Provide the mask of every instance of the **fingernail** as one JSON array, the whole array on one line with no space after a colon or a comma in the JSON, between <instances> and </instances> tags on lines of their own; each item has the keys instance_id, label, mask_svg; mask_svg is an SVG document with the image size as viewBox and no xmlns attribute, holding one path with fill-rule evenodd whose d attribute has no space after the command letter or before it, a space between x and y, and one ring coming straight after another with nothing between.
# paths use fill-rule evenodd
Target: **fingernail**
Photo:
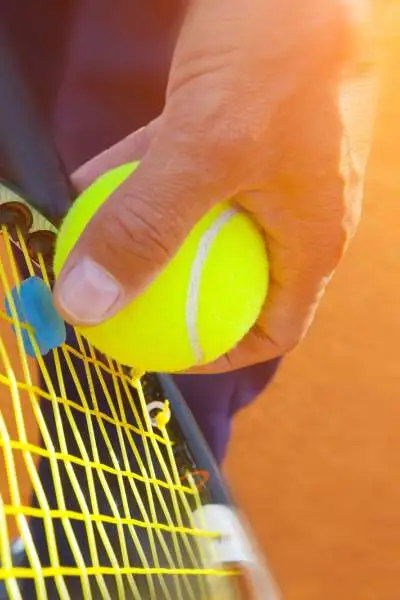
<instances>
[{"instance_id":1,"label":"fingernail","mask_svg":"<svg viewBox=\"0 0 400 600\"><path fill-rule=\"evenodd\" d=\"M105 270L99 265L88 258L84 258L69 271L63 280L58 290L58 296L59 302L64 311L71 316L71 320L87 324L95 324L100 322L106 318L109 311L117 301L121 294L121 288L114 278Z\"/></svg>"}]
</instances>

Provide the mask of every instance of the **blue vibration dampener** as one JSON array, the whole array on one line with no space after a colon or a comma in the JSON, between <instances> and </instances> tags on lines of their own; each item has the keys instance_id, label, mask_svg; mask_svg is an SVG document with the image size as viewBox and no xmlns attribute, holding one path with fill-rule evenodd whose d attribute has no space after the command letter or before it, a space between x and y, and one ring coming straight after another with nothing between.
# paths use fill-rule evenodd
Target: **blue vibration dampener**
<instances>
[{"instance_id":1,"label":"blue vibration dampener","mask_svg":"<svg viewBox=\"0 0 400 600\"><path fill-rule=\"evenodd\" d=\"M56 310L54 304L51 290L40 277L30 277L22 282L17 289L15 286L11 291L12 300L15 308L16 315L21 324L25 324L30 326L30 334L26 328L21 328L21 333L26 353L31 357L35 357L36 353L31 340L32 336L35 340L39 351L42 356L46 355L49 351L62 345L66 340L66 328L65 323ZM11 318L16 317L11 308L12 304L7 296L5 299L5 307L7 315ZM14 333L16 330L15 324L13 325Z\"/></svg>"}]
</instances>

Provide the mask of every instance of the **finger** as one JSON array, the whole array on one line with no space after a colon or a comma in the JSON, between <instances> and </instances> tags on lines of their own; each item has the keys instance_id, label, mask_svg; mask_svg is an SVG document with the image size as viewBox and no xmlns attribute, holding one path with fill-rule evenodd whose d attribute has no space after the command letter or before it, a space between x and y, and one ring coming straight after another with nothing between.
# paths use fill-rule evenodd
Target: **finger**
<instances>
[{"instance_id":1,"label":"finger","mask_svg":"<svg viewBox=\"0 0 400 600\"><path fill-rule=\"evenodd\" d=\"M141 128L111 147L84 164L72 175L72 179L75 189L81 191L85 189L101 176L105 172L127 162L141 160L148 151L152 140L156 133L158 120L159 119L155 119L146 126Z\"/></svg>"},{"instance_id":2,"label":"finger","mask_svg":"<svg viewBox=\"0 0 400 600\"><path fill-rule=\"evenodd\" d=\"M270 284L265 304L256 324L246 337L230 352L211 364L197 368L192 372L215 373L229 371L282 356L291 350L303 339L313 320L327 287L344 252L352 231L351 219L343 219L341 211L337 211L337 215L326 220L310 223L305 222L300 229L297 219L286 219L282 230L270 213L267 218L268 224L266 236L270 267ZM274 192L274 201L279 202L277 190ZM266 211L273 203L273 199L269 198Z\"/></svg>"},{"instance_id":3,"label":"finger","mask_svg":"<svg viewBox=\"0 0 400 600\"><path fill-rule=\"evenodd\" d=\"M266 303L257 323L245 338L234 349L211 364L194 368L191 373L219 373L237 369L261 362L265 362L288 353L301 341L308 330L314 318L315 314L334 271L332 267L327 264L325 268L315 265L313 258L306 266L303 259L302 264L295 265L295 258L296 252L281 248L276 252L271 242L270 246L271 264L275 266L271 271L271 282ZM274 279L274 273L277 278L280 271L282 279ZM317 248L309 246L310 251L316 252Z\"/></svg>"},{"instance_id":4,"label":"finger","mask_svg":"<svg viewBox=\"0 0 400 600\"><path fill-rule=\"evenodd\" d=\"M160 122L157 131L139 167L101 207L86 228L69 256L57 281L54 293L57 306L64 318L72 324L87 325L99 323L109 318L145 289L174 255L194 225L213 204L230 193L219 172L209 168L207 152L196 149L189 127L186 135L176 134L176 129ZM112 149L100 158L96 166L78 176L81 180L88 181L107 166L119 164L120 160L126 161L131 154L128 142L118 146L115 157Z\"/></svg>"},{"instance_id":5,"label":"finger","mask_svg":"<svg viewBox=\"0 0 400 600\"><path fill-rule=\"evenodd\" d=\"M295 102L299 115L293 107L286 119L288 126L286 144L284 131L280 131L281 166L291 176L279 184L279 177L270 181L263 192L242 195L241 201L246 209L255 213L256 220L263 226L267 242L270 265L271 282L266 304L255 328L234 350L214 363L197 370L197 372L219 372L244 367L255 362L262 362L287 353L302 340L313 320L326 288L342 256L355 232L360 218L363 175L346 145L342 143L342 129L338 127L336 102L324 93L323 81L320 77L316 94L309 86L305 100ZM341 145L344 151L340 161L337 150ZM293 131L298 132L298 136L292 136Z\"/></svg>"}]
</instances>

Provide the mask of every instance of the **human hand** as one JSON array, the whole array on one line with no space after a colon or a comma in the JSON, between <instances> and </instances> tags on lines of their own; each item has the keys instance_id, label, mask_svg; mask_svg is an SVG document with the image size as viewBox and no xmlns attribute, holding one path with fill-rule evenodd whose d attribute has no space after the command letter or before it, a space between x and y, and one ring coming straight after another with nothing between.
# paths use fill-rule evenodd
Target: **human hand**
<instances>
[{"instance_id":1,"label":"human hand","mask_svg":"<svg viewBox=\"0 0 400 600\"><path fill-rule=\"evenodd\" d=\"M349 161L342 162L343 132L337 105L338 80L349 49L349 28L344 5L340 0L306 1L284 0L253 0L245 6L242 0L192 0L177 44L171 69L165 108L159 118L83 166L73 177L79 189L83 189L102 173L122 163L142 158L141 166L105 203L83 234L66 263L55 287L55 300L61 312L69 323L87 325L98 323L112 316L145 288L172 257L193 226L212 205L230 196L252 215L264 232L270 260L271 282L267 301L256 326L230 354L199 370L211 372L234 369L282 355L295 346L307 330L324 291L358 222L360 204L358 181Z\"/></svg>"}]
</instances>

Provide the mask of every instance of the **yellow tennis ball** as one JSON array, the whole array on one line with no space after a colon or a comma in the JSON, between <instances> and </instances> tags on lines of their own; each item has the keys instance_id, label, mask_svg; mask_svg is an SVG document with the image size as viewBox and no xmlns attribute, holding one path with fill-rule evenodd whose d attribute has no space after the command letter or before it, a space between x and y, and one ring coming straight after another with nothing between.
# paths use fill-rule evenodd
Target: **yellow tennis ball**
<instances>
[{"instance_id":1,"label":"yellow tennis ball","mask_svg":"<svg viewBox=\"0 0 400 600\"><path fill-rule=\"evenodd\" d=\"M268 263L264 239L250 217L226 200L214 207L198 222L173 258L151 285L116 315L99 325L79 329L93 346L121 363L142 371L176 372L213 361L233 348L256 322L266 297L268 285ZM55 252L54 268L56 277L84 229L97 210L137 167L138 162L120 166L103 175L77 199L68 213L60 229Z\"/></svg>"}]
</instances>

